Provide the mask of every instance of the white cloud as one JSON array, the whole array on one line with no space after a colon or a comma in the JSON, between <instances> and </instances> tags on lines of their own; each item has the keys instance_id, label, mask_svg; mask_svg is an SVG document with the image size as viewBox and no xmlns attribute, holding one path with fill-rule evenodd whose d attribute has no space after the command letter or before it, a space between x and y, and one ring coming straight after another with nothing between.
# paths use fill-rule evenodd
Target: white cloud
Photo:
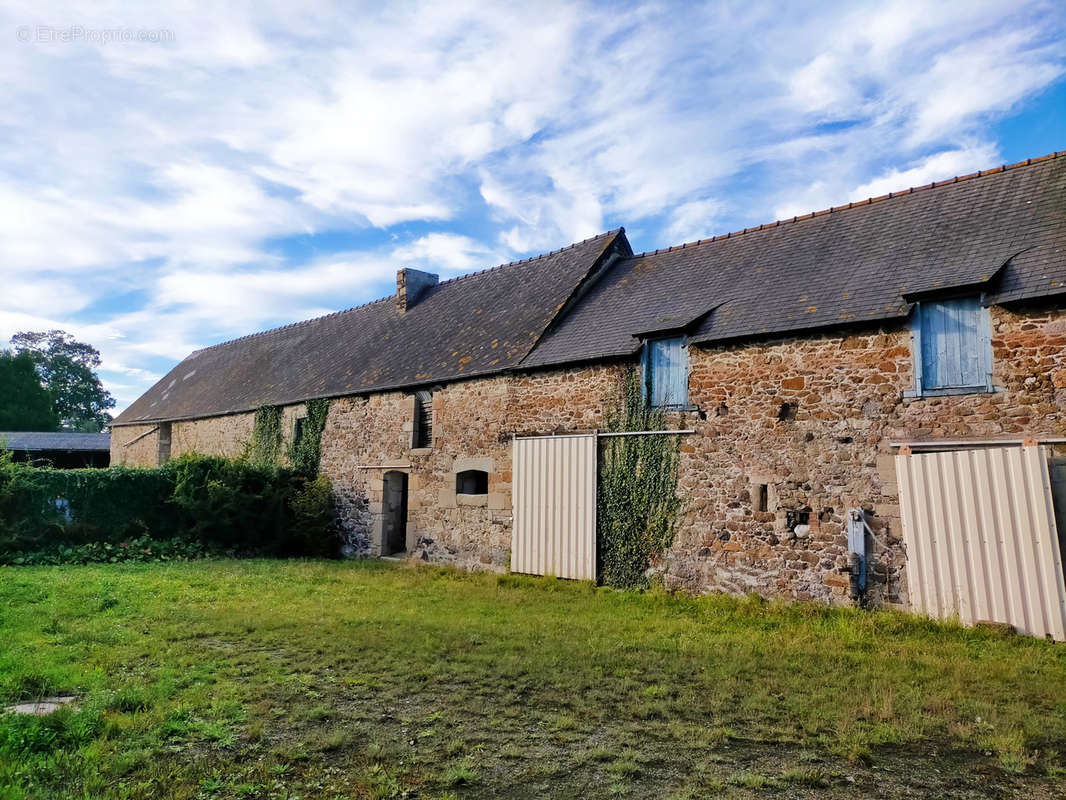
<instances>
[{"instance_id":1,"label":"white cloud","mask_svg":"<svg viewBox=\"0 0 1066 800\"><path fill-rule=\"evenodd\" d=\"M671 240L677 243L682 243L708 237L714 230L714 222L722 207L721 202L713 198L691 201L678 206L673 211L672 216L667 228L667 234Z\"/></svg>"},{"instance_id":2,"label":"white cloud","mask_svg":"<svg viewBox=\"0 0 1066 800\"><path fill-rule=\"evenodd\" d=\"M810 212L903 190L997 166L1000 162L999 150L991 143L974 143L960 148L941 151L915 161L905 168L894 167L884 171L872 179L851 188L843 183L844 175L833 181L817 180L805 187L796 190L773 209L774 219L784 219Z\"/></svg>"},{"instance_id":3,"label":"white cloud","mask_svg":"<svg viewBox=\"0 0 1066 800\"><path fill-rule=\"evenodd\" d=\"M970 118L1007 110L1024 98L1048 85L1064 73L1062 62L1052 58L1054 51L1049 47L1028 48L1026 44L1039 38L1037 30L1012 30L999 35L984 37L979 41L969 41L937 57L928 73L912 87L909 98L916 109L914 124L909 137L910 142L916 144L940 140L955 133L961 124Z\"/></svg>"},{"instance_id":4,"label":"white cloud","mask_svg":"<svg viewBox=\"0 0 1066 800\"><path fill-rule=\"evenodd\" d=\"M419 269L438 269L450 272L461 272L492 267L506 261L505 255L468 236L438 232L423 236L407 244L395 248L391 253L390 262Z\"/></svg>"},{"instance_id":5,"label":"white cloud","mask_svg":"<svg viewBox=\"0 0 1066 800\"><path fill-rule=\"evenodd\" d=\"M902 170L893 168L871 181L855 188L847 200L856 201L886 194L890 192L928 184L934 181L943 180L996 166L999 154L995 147L987 144L983 144L968 148L940 152L923 159L914 166Z\"/></svg>"},{"instance_id":6,"label":"white cloud","mask_svg":"<svg viewBox=\"0 0 1066 800\"><path fill-rule=\"evenodd\" d=\"M835 112L840 115L852 114L861 104L861 97L855 85L843 75L846 65L840 57L830 52L824 52L819 54L790 77L789 84L792 99L801 110L809 112Z\"/></svg>"}]
</instances>

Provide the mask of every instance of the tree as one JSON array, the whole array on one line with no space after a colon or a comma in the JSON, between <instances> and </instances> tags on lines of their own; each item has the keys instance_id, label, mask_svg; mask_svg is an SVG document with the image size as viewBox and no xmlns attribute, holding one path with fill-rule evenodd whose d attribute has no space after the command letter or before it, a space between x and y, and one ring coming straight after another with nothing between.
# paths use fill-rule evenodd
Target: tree
<instances>
[{"instance_id":1,"label":"tree","mask_svg":"<svg viewBox=\"0 0 1066 800\"><path fill-rule=\"evenodd\" d=\"M0 351L0 431L59 431L59 419L50 395L41 384L32 357L25 353L16 354L8 351Z\"/></svg>"},{"instance_id":2,"label":"tree","mask_svg":"<svg viewBox=\"0 0 1066 800\"><path fill-rule=\"evenodd\" d=\"M111 416L106 410L115 407L115 400L103 387L95 371L101 362L99 352L89 344L79 342L61 329L44 332L19 332L10 339L16 353L28 355L32 360L41 383L50 396L64 428L79 431L98 431L111 422Z\"/></svg>"}]
</instances>

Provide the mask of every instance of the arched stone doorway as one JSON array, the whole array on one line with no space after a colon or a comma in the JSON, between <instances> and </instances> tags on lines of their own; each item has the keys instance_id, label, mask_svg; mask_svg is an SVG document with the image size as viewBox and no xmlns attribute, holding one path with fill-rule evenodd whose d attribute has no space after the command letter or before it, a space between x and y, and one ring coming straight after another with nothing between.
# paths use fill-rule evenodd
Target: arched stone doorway
<instances>
[{"instance_id":1,"label":"arched stone doorway","mask_svg":"<svg viewBox=\"0 0 1066 800\"><path fill-rule=\"evenodd\" d=\"M408 474L397 471L387 471L383 477L382 514L382 555L392 555L406 551L408 492Z\"/></svg>"}]
</instances>

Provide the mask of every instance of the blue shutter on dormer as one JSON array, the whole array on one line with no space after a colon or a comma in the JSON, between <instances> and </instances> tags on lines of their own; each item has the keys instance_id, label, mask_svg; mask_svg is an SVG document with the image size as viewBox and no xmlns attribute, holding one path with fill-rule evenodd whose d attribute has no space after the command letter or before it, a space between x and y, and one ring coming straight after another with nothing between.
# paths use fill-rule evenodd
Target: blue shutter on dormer
<instances>
[{"instance_id":1,"label":"blue shutter on dormer","mask_svg":"<svg viewBox=\"0 0 1066 800\"><path fill-rule=\"evenodd\" d=\"M990 346L986 316L988 312L977 297L946 301L920 303L918 313L922 391L987 387L989 378L989 356Z\"/></svg>"},{"instance_id":2,"label":"blue shutter on dormer","mask_svg":"<svg viewBox=\"0 0 1066 800\"><path fill-rule=\"evenodd\" d=\"M686 348L682 338L649 340L646 345L645 364L646 373L645 378L651 405L680 407L687 406L688 361Z\"/></svg>"}]
</instances>

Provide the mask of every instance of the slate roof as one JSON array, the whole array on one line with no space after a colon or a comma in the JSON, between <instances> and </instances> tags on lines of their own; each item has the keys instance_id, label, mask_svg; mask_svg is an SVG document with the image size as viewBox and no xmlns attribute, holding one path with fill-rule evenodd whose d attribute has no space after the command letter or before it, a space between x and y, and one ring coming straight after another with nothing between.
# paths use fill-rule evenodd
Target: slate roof
<instances>
[{"instance_id":1,"label":"slate roof","mask_svg":"<svg viewBox=\"0 0 1066 800\"><path fill-rule=\"evenodd\" d=\"M985 292L989 305L1066 293L1066 151L680 246L633 256L621 228L549 254L448 281L429 290L407 313L398 312L393 298L195 351L114 421L115 425L209 416L324 397L412 387L502 371L629 356L639 350L642 335L684 330L697 344L907 317L916 298L962 286Z\"/></svg>"},{"instance_id":2,"label":"slate roof","mask_svg":"<svg viewBox=\"0 0 1066 800\"><path fill-rule=\"evenodd\" d=\"M311 398L354 394L420 385L496 372L518 365L580 285L616 251L625 256L632 255L621 228L547 254L446 281L426 290L406 312L399 311L393 296L331 315L248 336L194 352L114 420L115 425L209 416L254 409L261 405L295 403Z\"/></svg>"},{"instance_id":3,"label":"slate roof","mask_svg":"<svg viewBox=\"0 0 1066 800\"><path fill-rule=\"evenodd\" d=\"M641 254L619 262L594 285L582 302L545 336L522 366L532 367L633 354L641 345L638 334L684 329L698 343L905 317L916 297L954 287L977 286L987 293L988 305L1066 292L1066 152L1036 159L660 251Z\"/></svg>"},{"instance_id":4,"label":"slate roof","mask_svg":"<svg viewBox=\"0 0 1066 800\"><path fill-rule=\"evenodd\" d=\"M0 432L0 444L9 450L35 452L47 451L110 452L110 433L42 432Z\"/></svg>"}]
</instances>

